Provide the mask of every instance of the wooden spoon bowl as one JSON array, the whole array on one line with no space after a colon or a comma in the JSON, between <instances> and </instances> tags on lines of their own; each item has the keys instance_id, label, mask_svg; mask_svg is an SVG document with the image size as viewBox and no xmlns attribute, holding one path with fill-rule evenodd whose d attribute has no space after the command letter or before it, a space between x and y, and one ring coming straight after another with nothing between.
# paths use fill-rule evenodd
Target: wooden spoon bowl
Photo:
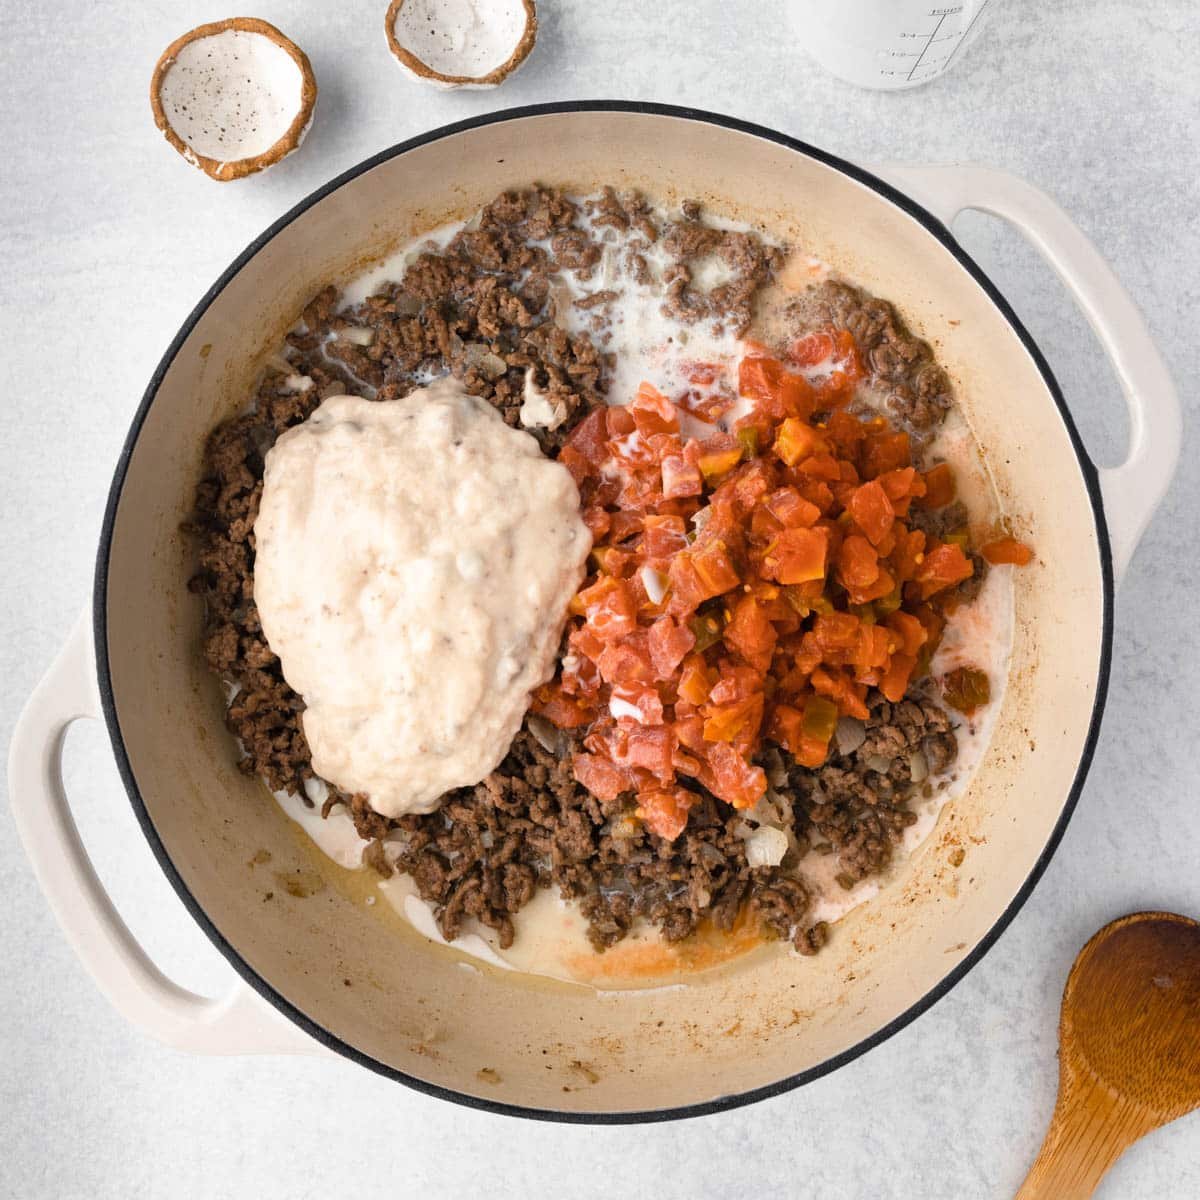
<instances>
[{"instance_id":1,"label":"wooden spoon bowl","mask_svg":"<svg viewBox=\"0 0 1200 1200\"><path fill-rule=\"evenodd\" d=\"M1149 912L1121 917L1095 934L1076 958L1064 991L1060 1024L1060 1079L1056 1108L1043 1145L1016 1200L1085 1200L1126 1147L1145 1134L1200 1107L1200 923L1172 913Z\"/></svg>"}]
</instances>

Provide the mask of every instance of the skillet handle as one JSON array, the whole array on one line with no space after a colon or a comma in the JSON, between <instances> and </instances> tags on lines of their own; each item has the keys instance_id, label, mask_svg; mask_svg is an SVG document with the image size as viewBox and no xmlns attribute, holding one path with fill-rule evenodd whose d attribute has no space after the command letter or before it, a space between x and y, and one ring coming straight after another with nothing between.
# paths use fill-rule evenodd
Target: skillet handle
<instances>
[{"instance_id":1,"label":"skillet handle","mask_svg":"<svg viewBox=\"0 0 1200 1200\"><path fill-rule=\"evenodd\" d=\"M1114 573L1119 583L1139 541L1169 487L1178 459L1182 438L1182 420L1177 390L1136 306L1092 243L1055 202L1034 186L1005 171L975 166L913 166L896 164L876 168L880 175L917 200L949 227L958 213L971 208L1007 220L1025 236L1064 282L1091 325L1116 372L1129 409L1131 430L1129 453L1120 467L1098 469L1104 512L1112 546Z\"/></svg>"},{"instance_id":2,"label":"skillet handle","mask_svg":"<svg viewBox=\"0 0 1200 1200\"><path fill-rule=\"evenodd\" d=\"M84 610L59 655L32 694L17 723L9 753L8 774L10 802L18 834L45 898L81 963L116 1010L133 1025L173 1048L207 1054L284 1053L326 1053L323 1047L270 1008L239 979L222 998L205 998L177 985L158 969L121 919L94 870L70 811L62 779L62 751L66 730L75 720L102 718L89 625L89 612Z\"/></svg>"}]
</instances>

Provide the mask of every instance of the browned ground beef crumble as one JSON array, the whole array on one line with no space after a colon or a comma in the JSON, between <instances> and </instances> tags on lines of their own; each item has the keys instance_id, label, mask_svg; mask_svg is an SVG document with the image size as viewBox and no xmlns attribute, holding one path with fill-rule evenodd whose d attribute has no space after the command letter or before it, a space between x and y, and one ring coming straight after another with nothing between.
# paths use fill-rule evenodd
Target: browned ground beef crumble
<instances>
[{"instance_id":1,"label":"browned ground beef crumble","mask_svg":"<svg viewBox=\"0 0 1200 1200\"><path fill-rule=\"evenodd\" d=\"M860 746L845 741L817 771L798 766L783 750L768 749L761 760L790 820L799 847L779 867L751 868L746 861L743 815L707 793L674 843L647 832L634 816L631 796L603 803L574 782L569 735L531 717L497 770L477 786L455 790L435 813L392 820L373 812L364 796L331 792L324 811L344 804L369 846L363 859L381 874L392 873L381 839L400 844L399 868L412 876L423 898L433 903L442 933L453 940L469 917L497 931L502 947L514 940L513 915L543 886L579 902L597 950L619 941L638 917L652 921L671 942L687 937L705 919L725 931L746 914L772 936L791 939L802 953L814 953L828 939L828 927L805 919L813 899L793 868L807 849L835 855L845 888L887 868L903 830L913 822L914 760L934 775L952 764L958 745L944 710L918 689L898 705L873 692ZM283 372L265 376L251 410L216 428L209 440L191 528L199 540L199 569L189 586L206 598L205 656L213 671L238 687L225 719L245 751L239 767L277 790L300 791L313 773L300 719L304 702L287 684L262 632L253 598L254 533L266 452L283 430L303 420L329 395L373 389L379 400L404 395L416 386L418 373L450 370L516 426L527 372L569 416L555 432L535 431L545 452L555 455L578 420L603 399L607 361L587 333L571 335L556 324L555 272L567 266L586 282L600 257L600 247L579 224L578 206L556 190L535 187L500 196L443 250L420 254L401 280L350 313L340 313L338 293L328 286L304 309L302 325L288 337L289 370L313 381L305 391L288 390ZM587 206L594 227L611 226L631 236L625 267L635 280L647 277L643 250L660 238L676 264L668 270L664 308L685 321L709 320L745 332L758 293L782 263L782 252L752 235L711 228L692 202L661 228L643 198L607 189ZM814 287L801 304L807 317L851 330L861 348L873 388L919 440L940 424L951 403L949 384L925 343L909 334L892 306L840 282ZM689 263L715 253L731 269L731 280L707 293L693 288ZM965 523L959 506L921 516L916 524L939 533ZM594 310L597 331L620 290L605 289L575 303ZM374 330L367 347L337 335L352 326ZM962 594L978 591L982 568Z\"/></svg>"}]
</instances>

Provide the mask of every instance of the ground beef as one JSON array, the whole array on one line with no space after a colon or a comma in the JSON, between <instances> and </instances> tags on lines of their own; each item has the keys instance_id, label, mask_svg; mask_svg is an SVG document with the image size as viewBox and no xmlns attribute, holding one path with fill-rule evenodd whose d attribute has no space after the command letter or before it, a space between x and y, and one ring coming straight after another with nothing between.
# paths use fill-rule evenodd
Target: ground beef
<instances>
[{"instance_id":1,"label":"ground beef","mask_svg":"<svg viewBox=\"0 0 1200 1200\"><path fill-rule=\"evenodd\" d=\"M589 200L586 205L588 214L594 227L602 229L608 227L623 233L633 231L641 235L647 245L657 241L659 234L649 203L640 193L630 190L619 194L608 185L602 191L598 199Z\"/></svg>"},{"instance_id":2,"label":"ground beef","mask_svg":"<svg viewBox=\"0 0 1200 1200\"><path fill-rule=\"evenodd\" d=\"M382 875L404 870L434 908L442 933L452 940L470 917L497 931L502 947L514 938L513 916L544 886L580 903L597 950L618 942L639 918L655 923L670 942L686 938L704 921L728 931L745 912L771 937L790 938L803 954L816 952L830 935L827 926L807 920L812 897L792 868L810 847L835 854L846 886L886 868L903 829L913 822L911 762L919 750L933 773L947 769L958 749L946 716L934 702L920 698L893 705L875 695L861 745L812 772L772 748L763 759L798 846L779 867L749 867L744 836L755 821L705 793L681 836L671 843L649 833L634 816L632 796L603 803L574 782L568 735L544 727L522 729L499 768L479 785L449 793L436 813L393 820L376 814L364 796L330 791L322 815L342 805L367 843L363 861ZM264 377L251 410L216 428L208 442L190 530L199 538L198 569L189 586L206 599L205 657L213 670L234 687L225 720L245 751L239 767L277 790L303 794L313 774L300 719L304 703L288 686L262 632L253 598L254 536L266 452L280 433L306 418L327 395L373 390L378 399L403 396L425 372L451 371L516 426L527 374L568 416L555 432L537 431L544 450L553 456L588 408L603 402L605 363L587 334L569 334L556 323L549 276L564 266L586 278L601 254L572 200L552 189L536 187L499 197L443 249L420 254L401 280L349 312L339 312L339 293L327 286L305 307L301 324L289 336L287 366ZM750 323L755 297L780 264L782 253L754 236L706 227L694 201L660 231L644 198L609 188L587 206L592 229L636 233L626 257L634 278L649 278L644 251L660 238L673 261L664 306L682 319L724 321L741 333ZM913 393L906 418L917 424L939 420L949 395L925 345L908 336L892 308L841 285L826 285L828 310L860 339L876 377ZM691 266L714 254L728 268L729 280L707 292L693 287ZM618 295L608 288L584 301L601 309ZM958 512L921 518L928 522L958 520Z\"/></svg>"},{"instance_id":3,"label":"ground beef","mask_svg":"<svg viewBox=\"0 0 1200 1200\"><path fill-rule=\"evenodd\" d=\"M873 384L894 416L919 431L930 430L941 423L953 402L950 384L945 372L937 364L927 343L911 334L893 306L844 282L829 280L817 286L803 304L806 310L814 312L820 322L846 329L854 336Z\"/></svg>"},{"instance_id":4,"label":"ground beef","mask_svg":"<svg viewBox=\"0 0 1200 1200\"><path fill-rule=\"evenodd\" d=\"M497 931L502 946L510 945L514 936L512 917L541 887L555 886L564 897L577 900L589 922L589 937L599 950L620 940L639 916L657 924L669 942L685 938L707 917L719 928L730 929L745 901L775 936L808 935L803 919L810 899L802 884L774 868L749 869L743 839L736 830L742 818L709 796L696 811L685 833L671 844L649 833L634 818L631 796L603 803L575 783L566 736L558 753L546 749L527 729L518 735L502 765L481 784L449 793L438 812L395 821L390 838L401 847L397 866L412 876L423 898L433 904L442 933L452 940L470 917Z\"/></svg>"},{"instance_id":5,"label":"ground beef","mask_svg":"<svg viewBox=\"0 0 1200 1200\"><path fill-rule=\"evenodd\" d=\"M772 279L787 257L784 248L767 244L754 234L717 228L703 223L700 205L695 201L684 201L680 220L668 224L662 234L662 244L675 263L666 280L665 313L689 324L709 320L728 327L741 337L749 329L754 315L754 301L763 286ZM693 266L710 257L718 259L731 275L726 281L706 290L693 286Z\"/></svg>"},{"instance_id":6,"label":"ground beef","mask_svg":"<svg viewBox=\"0 0 1200 1200\"><path fill-rule=\"evenodd\" d=\"M837 855L840 881L846 888L887 868L903 831L917 819L908 806L918 788L913 782L913 758L919 751L925 756L928 775L946 770L957 753L957 742L946 712L933 700L918 693L894 705L876 691L868 697L869 719L863 723L864 741L850 753L833 752L822 767L814 771L787 761L786 791L792 801L795 834L800 845Z\"/></svg>"}]
</instances>

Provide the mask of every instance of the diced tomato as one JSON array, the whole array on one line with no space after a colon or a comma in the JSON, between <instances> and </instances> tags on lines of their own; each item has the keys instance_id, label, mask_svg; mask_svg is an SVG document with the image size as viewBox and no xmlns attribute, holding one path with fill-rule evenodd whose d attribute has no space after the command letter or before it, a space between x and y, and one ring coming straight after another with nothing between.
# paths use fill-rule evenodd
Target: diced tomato
<instances>
[{"instance_id":1,"label":"diced tomato","mask_svg":"<svg viewBox=\"0 0 1200 1200\"><path fill-rule=\"evenodd\" d=\"M770 725L770 735L777 743L794 752L799 747L802 734L803 715L802 711L789 705L781 704L775 706Z\"/></svg>"},{"instance_id":2,"label":"diced tomato","mask_svg":"<svg viewBox=\"0 0 1200 1200\"><path fill-rule=\"evenodd\" d=\"M810 682L815 691L836 703L839 714L865 720L869 717L869 711L865 703L866 685L857 683L842 671L818 667L812 674Z\"/></svg>"},{"instance_id":3,"label":"diced tomato","mask_svg":"<svg viewBox=\"0 0 1200 1200\"><path fill-rule=\"evenodd\" d=\"M695 634L686 626L678 624L670 615L664 615L655 621L649 628L649 651L652 663L660 680L667 680L673 677L680 664L696 644Z\"/></svg>"},{"instance_id":4,"label":"diced tomato","mask_svg":"<svg viewBox=\"0 0 1200 1200\"><path fill-rule=\"evenodd\" d=\"M614 512L611 516L610 539L615 542L623 542L642 531L644 523L644 517L640 512L622 511Z\"/></svg>"},{"instance_id":5,"label":"diced tomato","mask_svg":"<svg viewBox=\"0 0 1200 1200\"><path fill-rule=\"evenodd\" d=\"M678 744L678 736L673 728L661 725L629 729L625 738L623 751L618 758L619 765L638 768L649 772L662 782L670 782L674 776L673 757Z\"/></svg>"},{"instance_id":6,"label":"diced tomato","mask_svg":"<svg viewBox=\"0 0 1200 1200\"><path fill-rule=\"evenodd\" d=\"M729 392L704 392L694 389L690 389L675 399L676 407L706 424L715 424L733 408L737 399Z\"/></svg>"},{"instance_id":7,"label":"diced tomato","mask_svg":"<svg viewBox=\"0 0 1200 1200\"><path fill-rule=\"evenodd\" d=\"M897 544L898 538L898 532L904 531L894 523L875 546L881 557L885 558L892 554Z\"/></svg>"},{"instance_id":8,"label":"diced tomato","mask_svg":"<svg viewBox=\"0 0 1200 1200\"><path fill-rule=\"evenodd\" d=\"M757 460L741 466L722 486L721 490L730 493L740 521L744 518L763 497L776 486L777 482L773 467L764 460Z\"/></svg>"},{"instance_id":9,"label":"diced tomato","mask_svg":"<svg viewBox=\"0 0 1200 1200\"><path fill-rule=\"evenodd\" d=\"M787 487L778 489L765 498L763 502L767 511L786 528L810 527L815 524L821 514L819 509L801 496L795 488Z\"/></svg>"},{"instance_id":10,"label":"diced tomato","mask_svg":"<svg viewBox=\"0 0 1200 1200\"><path fill-rule=\"evenodd\" d=\"M885 472L876 478L888 496L897 515L903 517L907 515L910 504L913 499L924 495L925 486L924 479L912 466Z\"/></svg>"},{"instance_id":11,"label":"diced tomato","mask_svg":"<svg viewBox=\"0 0 1200 1200\"><path fill-rule=\"evenodd\" d=\"M812 628L804 640L821 654L828 654L832 652L851 652L857 644L858 630L861 623L858 617L851 614L837 611L817 615Z\"/></svg>"},{"instance_id":12,"label":"diced tomato","mask_svg":"<svg viewBox=\"0 0 1200 1200\"><path fill-rule=\"evenodd\" d=\"M770 668L774 653L777 635L761 604L751 595L744 595L733 605L730 619L725 628L723 638L725 644L735 651L751 666L764 674Z\"/></svg>"},{"instance_id":13,"label":"diced tomato","mask_svg":"<svg viewBox=\"0 0 1200 1200\"><path fill-rule=\"evenodd\" d=\"M893 642L898 640L897 635L884 626L863 623L858 632L858 642L853 654L852 664L857 678L862 681L864 676L874 676L878 669L886 667L890 658Z\"/></svg>"},{"instance_id":14,"label":"diced tomato","mask_svg":"<svg viewBox=\"0 0 1200 1200\"><path fill-rule=\"evenodd\" d=\"M756 736L763 716L764 698L760 693L726 705L711 705L706 708L706 716L703 728L703 735L706 742L732 742L737 739L744 744L750 744Z\"/></svg>"},{"instance_id":15,"label":"diced tomato","mask_svg":"<svg viewBox=\"0 0 1200 1200\"><path fill-rule=\"evenodd\" d=\"M992 565L1009 564L1019 566L1029 565L1033 558L1033 552L1031 548L1010 536L1006 536L986 544L982 547L981 554Z\"/></svg>"},{"instance_id":16,"label":"diced tomato","mask_svg":"<svg viewBox=\"0 0 1200 1200\"><path fill-rule=\"evenodd\" d=\"M945 623L944 619L934 608L927 604L921 604L912 614L919 620L926 631L927 639L922 651L922 657L931 656L940 642Z\"/></svg>"},{"instance_id":17,"label":"diced tomato","mask_svg":"<svg viewBox=\"0 0 1200 1200\"><path fill-rule=\"evenodd\" d=\"M597 571L572 601L567 653L555 681L535 691L530 706L557 724L584 731L575 773L581 784L606 800L634 791L647 827L672 838L682 832L696 795L676 783L687 776L732 806L749 807L766 791L765 774L750 762L763 736L770 736L810 769L825 763L839 715L866 719L869 687L895 702L904 696L913 677L927 673L954 595L946 590L972 573L966 534L931 543L904 522L910 503L939 508L953 498L953 474L945 463L923 474L912 467L910 439L881 416L866 421L836 407L851 396L862 372L854 340L846 331L821 331L792 348L816 384L758 347L739 366L739 385L756 409L727 432L683 440L677 412L719 414L730 396L704 397L704 389L718 385L719 365L698 364L693 389L674 402L647 384L629 406L602 409L582 421L560 456L577 477ZM998 539L988 547L994 561L1019 561L1028 550L1012 539ZM810 423L814 410L830 413L817 427Z\"/></svg>"},{"instance_id":18,"label":"diced tomato","mask_svg":"<svg viewBox=\"0 0 1200 1200\"><path fill-rule=\"evenodd\" d=\"M598 638L604 641L613 641L634 632L637 626L637 609L633 596L627 584L622 580L606 575L578 594L577 601L588 624Z\"/></svg>"},{"instance_id":19,"label":"diced tomato","mask_svg":"<svg viewBox=\"0 0 1200 1200\"><path fill-rule=\"evenodd\" d=\"M719 680L713 685L710 694L710 701L715 704L725 704L744 699L762 690L762 674L751 667L734 665L729 659L721 664Z\"/></svg>"},{"instance_id":20,"label":"diced tomato","mask_svg":"<svg viewBox=\"0 0 1200 1200\"><path fill-rule=\"evenodd\" d=\"M914 655L903 653L893 656L890 664L879 685L879 689L890 702L897 703L902 700L907 689L917 661Z\"/></svg>"},{"instance_id":21,"label":"diced tomato","mask_svg":"<svg viewBox=\"0 0 1200 1200\"><path fill-rule=\"evenodd\" d=\"M905 582L915 577L923 561L926 539L924 532L919 530L907 530L898 525L895 546L888 557L896 577L900 582Z\"/></svg>"},{"instance_id":22,"label":"diced tomato","mask_svg":"<svg viewBox=\"0 0 1200 1200\"><path fill-rule=\"evenodd\" d=\"M959 545L942 543L937 545L926 553L914 578L920 586L921 598L927 599L938 592L971 577L974 570L973 565Z\"/></svg>"},{"instance_id":23,"label":"diced tomato","mask_svg":"<svg viewBox=\"0 0 1200 1200\"><path fill-rule=\"evenodd\" d=\"M926 487L925 495L918 501L920 507L931 509L943 508L953 502L956 497L956 481L953 469L948 463L939 463L923 474Z\"/></svg>"},{"instance_id":24,"label":"diced tomato","mask_svg":"<svg viewBox=\"0 0 1200 1200\"><path fill-rule=\"evenodd\" d=\"M674 721L674 728L678 744L695 754L704 755L707 751L703 735L704 718L698 714Z\"/></svg>"},{"instance_id":25,"label":"diced tomato","mask_svg":"<svg viewBox=\"0 0 1200 1200\"><path fill-rule=\"evenodd\" d=\"M609 439L609 434L606 415L607 408L601 407L595 409L577 425L570 435L564 449L568 448L581 456L593 465L600 465L608 455L606 445Z\"/></svg>"},{"instance_id":26,"label":"diced tomato","mask_svg":"<svg viewBox=\"0 0 1200 1200\"><path fill-rule=\"evenodd\" d=\"M574 777L579 784L602 801L613 801L624 792L630 790L630 782L626 773L607 759L595 754L577 752L572 759Z\"/></svg>"},{"instance_id":27,"label":"diced tomato","mask_svg":"<svg viewBox=\"0 0 1200 1200\"><path fill-rule=\"evenodd\" d=\"M850 591L850 599L853 604L861 605L882 599L892 594L896 586L895 579L886 568L880 566L878 578L871 584Z\"/></svg>"},{"instance_id":28,"label":"diced tomato","mask_svg":"<svg viewBox=\"0 0 1200 1200\"><path fill-rule=\"evenodd\" d=\"M698 795L681 787L639 790L636 814L650 831L669 841L675 840L686 828L689 811L699 799Z\"/></svg>"},{"instance_id":29,"label":"diced tomato","mask_svg":"<svg viewBox=\"0 0 1200 1200\"><path fill-rule=\"evenodd\" d=\"M702 545L698 542L691 552L692 563L710 597L720 595L739 585L741 580L724 547L720 542L709 542Z\"/></svg>"},{"instance_id":30,"label":"diced tomato","mask_svg":"<svg viewBox=\"0 0 1200 1200\"><path fill-rule=\"evenodd\" d=\"M703 491L703 478L698 467L687 462L683 455L672 455L663 459L661 465L662 489L665 497L672 498L700 495Z\"/></svg>"},{"instance_id":31,"label":"diced tomato","mask_svg":"<svg viewBox=\"0 0 1200 1200\"><path fill-rule=\"evenodd\" d=\"M677 696L698 707L707 702L713 681L710 677L703 659L700 655L693 655L685 661L677 687Z\"/></svg>"},{"instance_id":32,"label":"diced tomato","mask_svg":"<svg viewBox=\"0 0 1200 1200\"><path fill-rule=\"evenodd\" d=\"M568 469L577 487L581 487L588 478L593 474L594 466L589 460L575 448L568 444L560 450L557 461Z\"/></svg>"},{"instance_id":33,"label":"diced tomato","mask_svg":"<svg viewBox=\"0 0 1200 1200\"><path fill-rule=\"evenodd\" d=\"M591 533L594 542L600 541L608 532L611 525L611 519L609 514L604 508L597 506L590 506L582 511L582 518Z\"/></svg>"},{"instance_id":34,"label":"diced tomato","mask_svg":"<svg viewBox=\"0 0 1200 1200\"><path fill-rule=\"evenodd\" d=\"M808 333L796 339L789 348L788 355L791 360L801 366L816 366L833 356L835 347L832 332L823 330Z\"/></svg>"},{"instance_id":35,"label":"diced tomato","mask_svg":"<svg viewBox=\"0 0 1200 1200\"><path fill-rule=\"evenodd\" d=\"M566 695L560 686L551 683L538 690L533 697L531 706L532 710L559 728L569 729L580 728L590 724L595 720L597 713L596 706L591 701L578 697Z\"/></svg>"},{"instance_id":36,"label":"diced tomato","mask_svg":"<svg viewBox=\"0 0 1200 1200\"><path fill-rule=\"evenodd\" d=\"M609 440L624 438L635 431L636 425L630 406L624 405L610 405L605 410L605 425Z\"/></svg>"},{"instance_id":37,"label":"diced tomato","mask_svg":"<svg viewBox=\"0 0 1200 1200\"><path fill-rule=\"evenodd\" d=\"M731 448L708 451L700 456L697 465L705 482L711 487L741 462L744 452L739 444Z\"/></svg>"},{"instance_id":38,"label":"diced tomato","mask_svg":"<svg viewBox=\"0 0 1200 1200\"><path fill-rule=\"evenodd\" d=\"M739 362L738 382L739 394L745 398L762 403L770 403L774 398L777 390L778 380L783 368L778 361L766 356L753 355L745 357Z\"/></svg>"},{"instance_id":39,"label":"diced tomato","mask_svg":"<svg viewBox=\"0 0 1200 1200\"><path fill-rule=\"evenodd\" d=\"M768 547L763 559L764 574L782 584L798 584L825 578L829 543L828 531L822 525L809 528L784 529L773 546Z\"/></svg>"},{"instance_id":40,"label":"diced tomato","mask_svg":"<svg viewBox=\"0 0 1200 1200\"><path fill-rule=\"evenodd\" d=\"M768 357L743 358L739 366L739 392L743 397L753 400L760 412L775 419L790 417L808 418L814 410L815 396L812 387L804 377L788 370L779 360Z\"/></svg>"},{"instance_id":41,"label":"diced tomato","mask_svg":"<svg viewBox=\"0 0 1200 1200\"><path fill-rule=\"evenodd\" d=\"M896 470L906 467L910 464L910 440L908 434L903 432L889 432L885 433L869 433L865 439L861 454L862 474L869 479L873 479L889 471Z\"/></svg>"},{"instance_id":42,"label":"diced tomato","mask_svg":"<svg viewBox=\"0 0 1200 1200\"><path fill-rule=\"evenodd\" d=\"M873 545L877 547L892 528L895 518L895 512L890 498L878 479L858 486L851 495L847 508L852 518Z\"/></svg>"},{"instance_id":43,"label":"diced tomato","mask_svg":"<svg viewBox=\"0 0 1200 1200\"><path fill-rule=\"evenodd\" d=\"M680 516L648 514L643 519L644 532L643 551L647 557L655 559L666 559L687 548L686 528L684 520Z\"/></svg>"},{"instance_id":44,"label":"diced tomato","mask_svg":"<svg viewBox=\"0 0 1200 1200\"><path fill-rule=\"evenodd\" d=\"M900 639L902 653L916 657L928 639L929 633L917 617L902 611L897 611L890 614L886 619L887 628L896 633Z\"/></svg>"},{"instance_id":45,"label":"diced tomato","mask_svg":"<svg viewBox=\"0 0 1200 1200\"><path fill-rule=\"evenodd\" d=\"M865 538L858 535L852 535L844 539L839 556L839 576L843 584L849 591L858 592L868 588L878 580L880 573L878 554L873 545Z\"/></svg>"},{"instance_id":46,"label":"diced tomato","mask_svg":"<svg viewBox=\"0 0 1200 1200\"><path fill-rule=\"evenodd\" d=\"M710 598L713 593L708 590L696 570L690 553L679 553L671 561L668 569L669 591L667 599L668 608L674 615L685 616L694 612L705 600Z\"/></svg>"},{"instance_id":47,"label":"diced tomato","mask_svg":"<svg viewBox=\"0 0 1200 1200\"><path fill-rule=\"evenodd\" d=\"M840 410L831 414L826 422L825 435L840 454L847 458L856 458L860 447L868 432L865 424L856 417Z\"/></svg>"},{"instance_id":48,"label":"diced tomato","mask_svg":"<svg viewBox=\"0 0 1200 1200\"><path fill-rule=\"evenodd\" d=\"M647 382L643 382L635 396L628 406L638 431L646 435L658 433L677 433L680 427L677 410L668 398Z\"/></svg>"},{"instance_id":49,"label":"diced tomato","mask_svg":"<svg viewBox=\"0 0 1200 1200\"><path fill-rule=\"evenodd\" d=\"M586 625L572 630L568 638L569 649L584 656L594 663L598 663L606 645Z\"/></svg>"},{"instance_id":50,"label":"diced tomato","mask_svg":"<svg viewBox=\"0 0 1200 1200\"><path fill-rule=\"evenodd\" d=\"M811 478L820 479L833 483L841 482L843 477L841 466L833 456L828 454L816 454L801 460L796 466L797 471Z\"/></svg>"},{"instance_id":51,"label":"diced tomato","mask_svg":"<svg viewBox=\"0 0 1200 1200\"><path fill-rule=\"evenodd\" d=\"M803 498L810 502L823 514L828 514L834 503L835 497L829 485L824 481L801 477L797 476L795 480L797 487Z\"/></svg>"},{"instance_id":52,"label":"diced tomato","mask_svg":"<svg viewBox=\"0 0 1200 1200\"><path fill-rule=\"evenodd\" d=\"M741 753L728 743L718 742L712 744L708 752L708 763L711 773L708 785L713 794L738 809L751 808L766 791L766 776L762 769L749 763Z\"/></svg>"},{"instance_id":53,"label":"diced tomato","mask_svg":"<svg viewBox=\"0 0 1200 1200\"><path fill-rule=\"evenodd\" d=\"M821 433L804 421L797 418L787 418L779 427L774 446L774 452L779 458L790 466L794 466L803 460L825 452L827 444Z\"/></svg>"},{"instance_id":54,"label":"diced tomato","mask_svg":"<svg viewBox=\"0 0 1200 1200\"><path fill-rule=\"evenodd\" d=\"M862 378L864 373L857 344L851 332L847 329L840 329L835 333L836 355L840 366L844 373L856 381Z\"/></svg>"},{"instance_id":55,"label":"diced tomato","mask_svg":"<svg viewBox=\"0 0 1200 1200\"><path fill-rule=\"evenodd\" d=\"M623 550L613 546L598 546L593 551L593 557L603 574L622 579L628 578L637 562L637 556L631 551Z\"/></svg>"},{"instance_id":56,"label":"diced tomato","mask_svg":"<svg viewBox=\"0 0 1200 1200\"><path fill-rule=\"evenodd\" d=\"M600 655L597 665L604 680L613 685L627 686L634 682L649 684L654 683L654 672L649 657L648 648L643 652L639 646L627 639L620 643L606 645Z\"/></svg>"}]
</instances>

